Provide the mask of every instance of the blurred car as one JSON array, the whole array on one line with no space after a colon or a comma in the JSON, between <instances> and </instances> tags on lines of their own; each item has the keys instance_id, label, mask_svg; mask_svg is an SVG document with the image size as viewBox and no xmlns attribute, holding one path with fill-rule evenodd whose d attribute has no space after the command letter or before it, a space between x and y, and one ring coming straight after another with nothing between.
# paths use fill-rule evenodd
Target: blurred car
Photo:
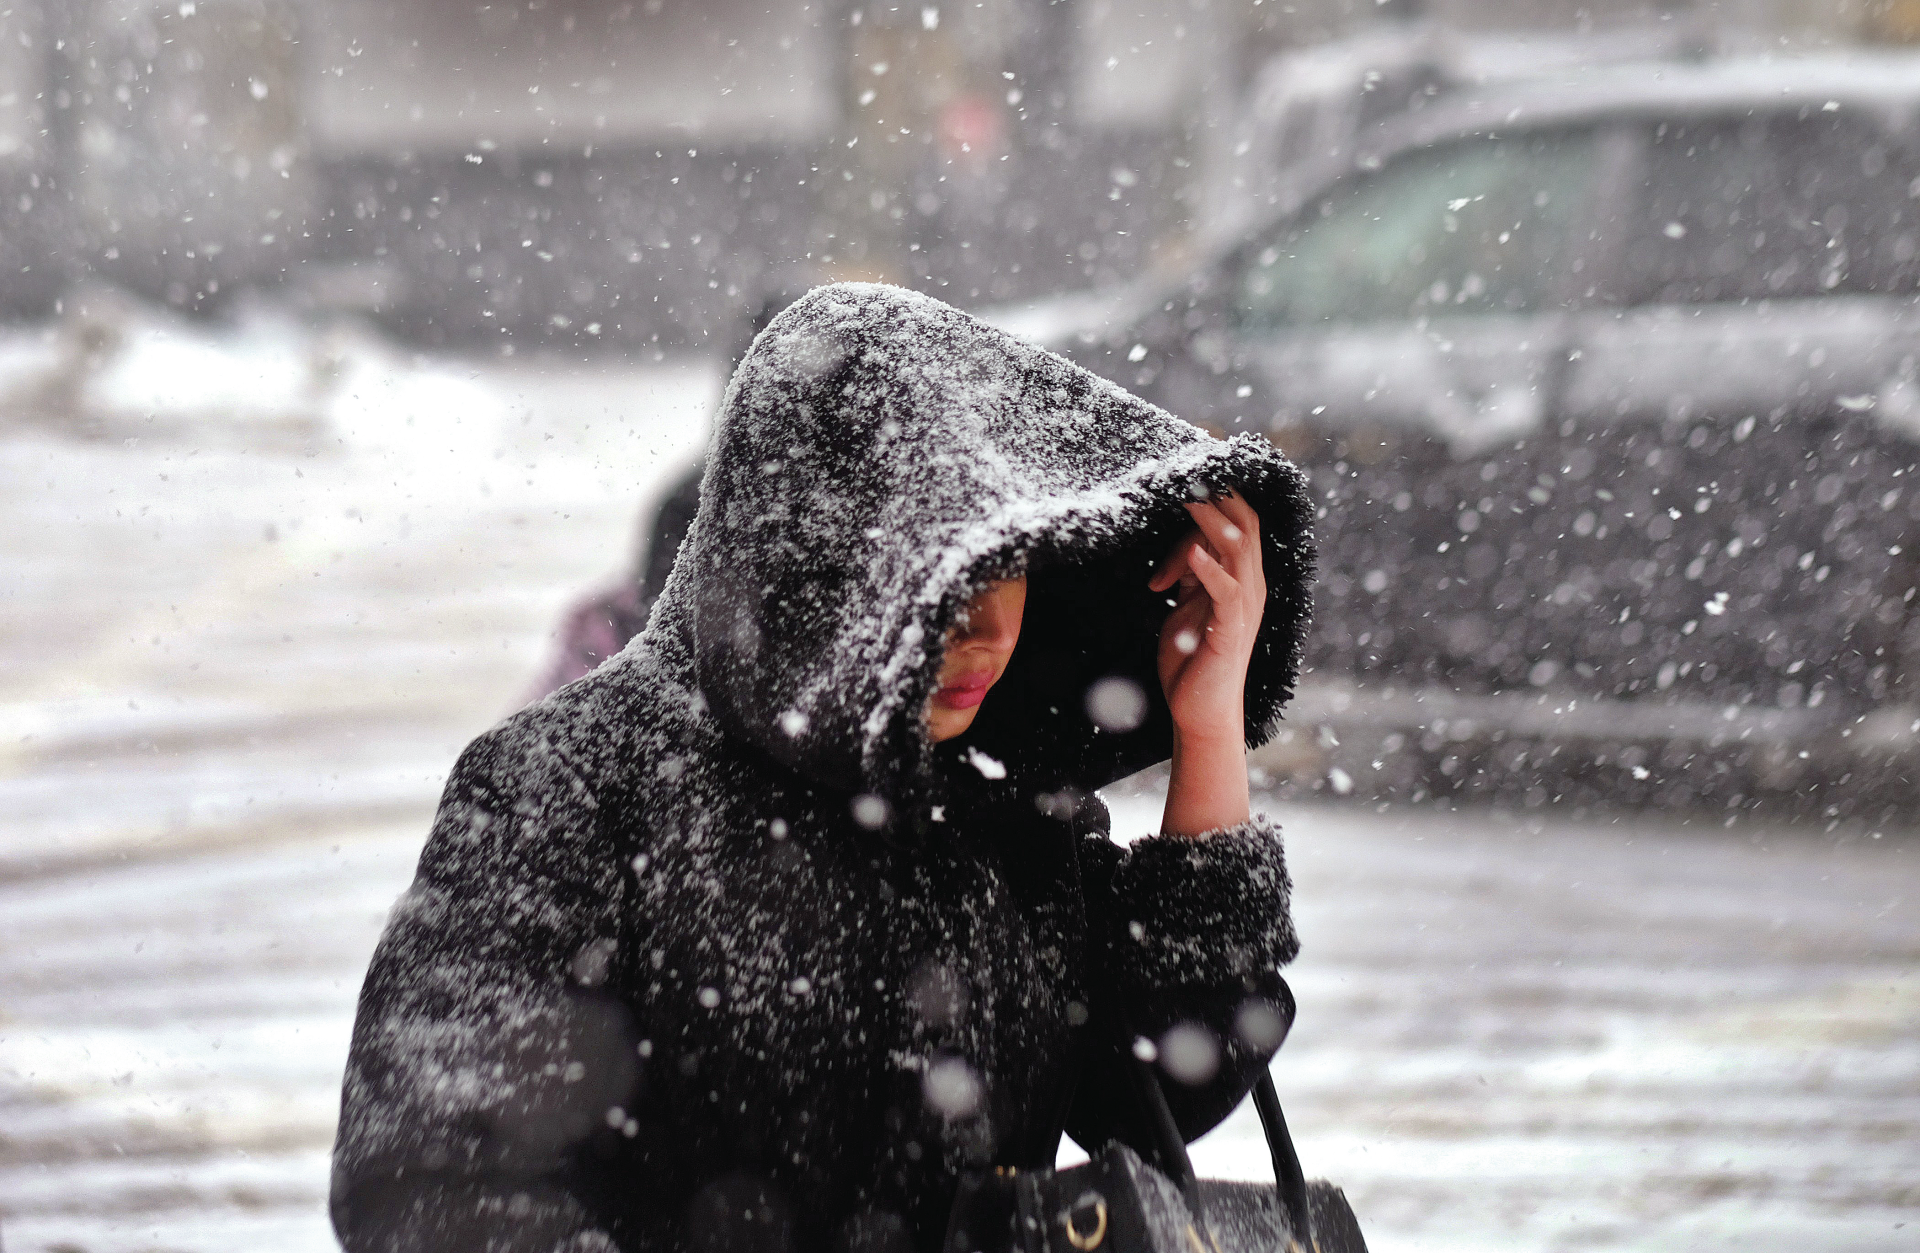
<instances>
[{"instance_id":1,"label":"blurred car","mask_svg":"<svg viewBox=\"0 0 1920 1253\"><path fill-rule=\"evenodd\" d=\"M1525 799L1709 805L1732 812L1783 802L1833 818L1901 813L1920 793L1920 622L1915 615L1920 504L1920 56L1859 54L1790 60L1702 59L1554 68L1437 88L1354 128L1351 141L1291 166L1263 220L1249 219L1175 277L1077 301L1077 325L1003 319L1173 411L1220 430L1261 430L1305 466L1323 502L1316 630L1291 742L1272 761L1338 790L1385 797L1492 792Z\"/></svg>"},{"instance_id":2,"label":"blurred car","mask_svg":"<svg viewBox=\"0 0 1920 1253\"><path fill-rule=\"evenodd\" d=\"M1704 55L1716 45L1737 46L1738 31L1707 26L1698 12L1655 24L1630 23L1578 34L1539 30L1466 32L1417 16L1379 19L1340 38L1290 50L1267 61L1254 75L1233 127L1233 160L1205 205L1209 235L1232 234L1270 211L1330 158L1352 157L1355 146L1384 118L1421 108L1442 94L1607 64Z\"/></svg>"}]
</instances>

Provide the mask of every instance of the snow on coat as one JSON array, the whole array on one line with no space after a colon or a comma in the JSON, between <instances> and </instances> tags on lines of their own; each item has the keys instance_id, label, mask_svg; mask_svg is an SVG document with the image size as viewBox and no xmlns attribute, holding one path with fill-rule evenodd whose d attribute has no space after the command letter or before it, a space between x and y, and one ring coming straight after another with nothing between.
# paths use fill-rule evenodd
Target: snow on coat
<instances>
[{"instance_id":1,"label":"snow on coat","mask_svg":"<svg viewBox=\"0 0 1920 1253\"><path fill-rule=\"evenodd\" d=\"M1189 526L1182 502L1231 486L1259 510L1269 600L1247 683L1247 740L1269 736L1297 672L1311 576L1310 511L1296 470L1259 439L1217 440L1080 369L927 298L879 285L818 288L763 332L729 385L692 531L646 631L616 659L475 740L453 770L414 884L398 904L364 984L345 1083L331 1206L347 1250L937 1250L959 1173L974 1165L1048 1166L1063 1130L1088 1146L1116 1136L1147 1149L1114 1042L1124 1027L1183 1045L1166 1087L1184 1132L1196 1136L1232 1110L1275 1045L1262 1004L1296 950L1279 835L1266 817L1198 841L1153 836L1121 849L1093 790L1169 755L1172 728L1153 665L1166 600L1146 588L1153 565ZM1031 580L1019 648L966 736L932 747L921 722L948 624L983 584L1018 571ZM1088 698L1103 679L1122 717Z\"/></svg>"}]
</instances>

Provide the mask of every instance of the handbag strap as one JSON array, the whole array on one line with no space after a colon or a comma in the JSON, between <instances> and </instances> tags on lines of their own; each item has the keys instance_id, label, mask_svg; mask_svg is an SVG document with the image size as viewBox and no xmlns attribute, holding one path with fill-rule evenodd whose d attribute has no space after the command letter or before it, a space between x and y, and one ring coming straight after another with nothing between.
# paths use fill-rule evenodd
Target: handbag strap
<instances>
[{"instance_id":1,"label":"handbag strap","mask_svg":"<svg viewBox=\"0 0 1920 1253\"><path fill-rule=\"evenodd\" d=\"M1306 1180L1283 1114L1270 1072L1263 1071L1253 1089L1253 1097L1268 1144L1274 1169L1278 1196L1297 1245L1303 1241L1306 1248L1317 1250L1317 1242L1314 1236Z\"/></svg>"},{"instance_id":2,"label":"handbag strap","mask_svg":"<svg viewBox=\"0 0 1920 1253\"><path fill-rule=\"evenodd\" d=\"M1136 1041L1127 1048L1135 1096L1145 1109L1155 1139L1161 1166L1179 1188L1193 1213L1204 1221L1205 1211L1191 1159L1152 1064L1141 1054L1145 1052Z\"/></svg>"},{"instance_id":3,"label":"handbag strap","mask_svg":"<svg viewBox=\"0 0 1920 1253\"><path fill-rule=\"evenodd\" d=\"M1274 1168L1277 1195L1292 1235L1287 1253L1316 1248L1305 1177L1285 1121L1271 1073L1264 1068L1251 1091ZM1131 1063L1136 1098L1141 1101L1154 1134L1160 1159L1203 1228L1209 1227L1196 1173L1159 1079L1139 1044L1143 1037L1122 1041ZM1293 1022L1297 1006L1285 980L1277 980L1282 999L1283 1041Z\"/></svg>"}]
</instances>

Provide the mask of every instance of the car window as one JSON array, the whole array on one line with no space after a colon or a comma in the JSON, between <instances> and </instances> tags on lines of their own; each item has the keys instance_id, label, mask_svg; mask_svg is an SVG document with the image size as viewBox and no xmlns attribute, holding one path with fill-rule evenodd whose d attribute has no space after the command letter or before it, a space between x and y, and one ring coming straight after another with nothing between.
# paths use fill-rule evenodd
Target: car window
<instances>
[{"instance_id":1,"label":"car window","mask_svg":"<svg viewBox=\"0 0 1920 1253\"><path fill-rule=\"evenodd\" d=\"M1597 168L1595 134L1582 130L1463 141L1408 154L1332 193L1275 236L1239 254L1231 283L1236 321L1244 328L1403 319L1442 312L1519 312L1544 306L1560 299L1569 258L1581 252L1586 207Z\"/></svg>"},{"instance_id":2,"label":"car window","mask_svg":"<svg viewBox=\"0 0 1920 1253\"><path fill-rule=\"evenodd\" d=\"M1679 304L1805 297L1832 292L1913 292L1920 277L1920 175L1911 146L1895 142L1867 119L1836 110L1809 109L1781 115L1660 124L1648 129L1645 196L1625 258L1633 300Z\"/></svg>"}]
</instances>

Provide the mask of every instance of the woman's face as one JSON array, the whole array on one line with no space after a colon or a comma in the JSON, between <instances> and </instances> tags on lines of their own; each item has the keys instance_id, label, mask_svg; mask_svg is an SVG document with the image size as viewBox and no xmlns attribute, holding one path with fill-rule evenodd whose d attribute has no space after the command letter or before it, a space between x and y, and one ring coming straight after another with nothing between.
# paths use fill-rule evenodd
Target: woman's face
<instances>
[{"instance_id":1,"label":"woman's face","mask_svg":"<svg viewBox=\"0 0 1920 1253\"><path fill-rule=\"evenodd\" d=\"M1022 577L993 584L974 597L963 610L958 622L948 631L944 644L944 658L937 689L928 702L926 718L930 739L937 743L956 737L968 729L989 689L1001 677L1018 641L1026 596L1026 579Z\"/></svg>"}]
</instances>

